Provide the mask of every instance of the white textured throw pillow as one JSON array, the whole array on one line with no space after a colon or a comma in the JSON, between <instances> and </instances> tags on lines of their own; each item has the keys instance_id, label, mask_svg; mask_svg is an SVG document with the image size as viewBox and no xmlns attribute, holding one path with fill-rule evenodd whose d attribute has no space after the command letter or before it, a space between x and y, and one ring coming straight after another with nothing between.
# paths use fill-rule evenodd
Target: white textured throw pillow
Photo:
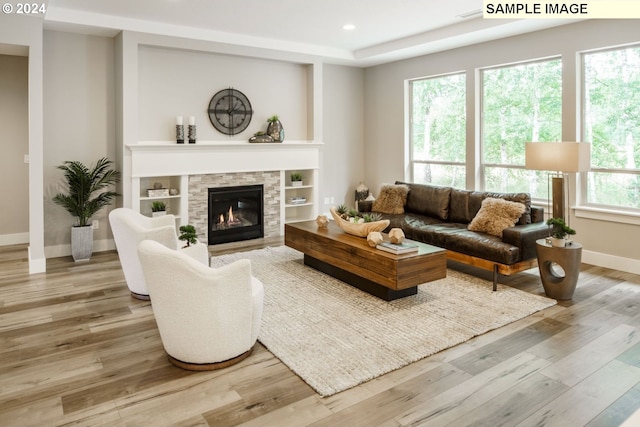
<instances>
[{"instance_id":1,"label":"white textured throw pillow","mask_svg":"<svg viewBox=\"0 0 640 427\"><path fill-rule=\"evenodd\" d=\"M483 232L502 238L503 230L516 224L526 208L524 204L497 198L485 198L480 209L468 226L468 230Z\"/></svg>"}]
</instances>

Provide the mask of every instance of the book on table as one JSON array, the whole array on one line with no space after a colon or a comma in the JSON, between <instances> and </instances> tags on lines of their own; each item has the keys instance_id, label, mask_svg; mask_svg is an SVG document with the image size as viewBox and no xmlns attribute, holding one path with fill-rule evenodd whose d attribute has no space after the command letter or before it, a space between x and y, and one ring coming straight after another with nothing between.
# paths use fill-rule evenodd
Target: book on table
<instances>
[{"instance_id":1,"label":"book on table","mask_svg":"<svg viewBox=\"0 0 640 427\"><path fill-rule=\"evenodd\" d=\"M375 248L385 251L396 254L401 254L413 252L418 251L418 245L413 242L405 242L407 241L401 243L383 242L375 246L377 247Z\"/></svg>"}]
</instances>

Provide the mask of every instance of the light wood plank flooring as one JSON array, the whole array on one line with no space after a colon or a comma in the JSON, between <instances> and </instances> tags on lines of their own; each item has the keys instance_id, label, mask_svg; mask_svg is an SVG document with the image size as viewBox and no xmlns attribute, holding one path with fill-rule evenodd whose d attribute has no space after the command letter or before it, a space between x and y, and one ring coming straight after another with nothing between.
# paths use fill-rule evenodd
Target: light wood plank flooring
<instances>
[{"instance_id":1,"label":"light wood plank flooring","mask_svg":"<svg viewBox=\"0 0 640 427\"><path fill-rule=\"evenodd\" d=\"M0 247L0 426L265 426L591 426L618 426L640 406L640 276L584 265L574 300L556 306L334 396L323 399L260 344L247 360L224 370L209 372L188 372L170 365L163 350L150 304L130 298L116 252L95 253L90 261L76 264L69 258L49 259L47 274L28 275L26 245ZM544 293L535 269L501 281L535 295ZM277 241L238 244L210 250L215 254L281 243ZM487 278L483 272L474 270L474 274Z\"/></svg>"}]
</instances>

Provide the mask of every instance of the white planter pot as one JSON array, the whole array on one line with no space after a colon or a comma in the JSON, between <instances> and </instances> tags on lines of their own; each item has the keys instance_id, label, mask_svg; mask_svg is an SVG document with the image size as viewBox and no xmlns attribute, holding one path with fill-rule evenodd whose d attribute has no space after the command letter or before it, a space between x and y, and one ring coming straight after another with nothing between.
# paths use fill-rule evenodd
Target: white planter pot
<instances>
[{"instance_id":1,"label":"white planter pot","mask_svg":"<svg viewBox=\"0 0 640 427\"><path fill-rule=\"evenodd\" d=\"M158 211L156 212L152 212L152 217L166 216L164 215L166 215L166 211Z\"/></svg>"},{"instance_id":2,"label":"white planter pot","mask_svg":"<svg viewBox=\"0 0 640 427\"><path fill-rule=\"evenodd\" d=\"M551 237L551 245L554 247L565 247L566 241L566 239L560 239L553 237Z\"/></svg>"},{"instance_id":3,"label":"white planter pot","mask_svg":"<svg viewBox=\"0 0 640 427\"><path fill-rule=\"evenodd\" d=\"M86 261L91 258L93 246L93 227L89 225L82 227L72 227L71 232L71 250L74 261Z\"/></svg>"},{"instance_id":4,"label":"white planter pot","mask_svg":"<svg viewBox=\"0 0 640 427\"><path fill-rule=\"evenodd\" d=\"M303 185L303 182L301 181L292 181L291 184L293 187L299 187Z\"/></svg>"}]
</instances>

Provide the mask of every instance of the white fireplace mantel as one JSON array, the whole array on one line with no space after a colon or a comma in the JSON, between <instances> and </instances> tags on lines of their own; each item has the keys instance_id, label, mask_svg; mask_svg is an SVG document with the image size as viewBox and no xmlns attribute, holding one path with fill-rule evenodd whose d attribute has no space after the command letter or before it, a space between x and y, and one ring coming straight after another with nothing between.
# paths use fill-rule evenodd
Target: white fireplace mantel
<instances>
[{"instance_id":1,"label":"white fireplace mantel","mask_svg":"<svg viewBox=\"0 0 640 427\"><path fill-rule=\"evenodd\" d=\"M278 228L283 234L285 222L309 220L316 217L318 211L319 187L320 150L324 144L320 142L294 141L279 143L251 143L244 141L204 142L199 141L195 144L178 144L172 141L144 142L126 145L131 161L129 174L123 178L130 184L131 192L130 208L145 214L150 214L150 205L155 198L146 196L146 189L155 182L161 182L177 190L177 194L159 199L168 201L171 205L167 210L175 215L180 225L189 224L189 177L199 181L202 175L209 175L233 173L279 172L280 189L279 193L280 207L280 217ZM289 184L287 173L294 171L305 172L306 185L299 189ZM290 196L306 196L306 202L301 204L289 204ZM191 218L191 222L197 222L198 218Z\"/></svg>"},{"instance_id":2,"label":"white fireplace mantel","mask_svg":"<svg viewBox=\"0 0 640 427\"><path fill-rule=\"evenodd\" d=\"M131 153L131 178L165 175L192 175L212 173L269 171L303 169L318 169L320 164L320 150L324 143L314 142L253 143L240 141L231 141L227 142L198 142L194 144L177 144L173 142L144 142L126 145Z\"/></svg>"}]
</instances>

